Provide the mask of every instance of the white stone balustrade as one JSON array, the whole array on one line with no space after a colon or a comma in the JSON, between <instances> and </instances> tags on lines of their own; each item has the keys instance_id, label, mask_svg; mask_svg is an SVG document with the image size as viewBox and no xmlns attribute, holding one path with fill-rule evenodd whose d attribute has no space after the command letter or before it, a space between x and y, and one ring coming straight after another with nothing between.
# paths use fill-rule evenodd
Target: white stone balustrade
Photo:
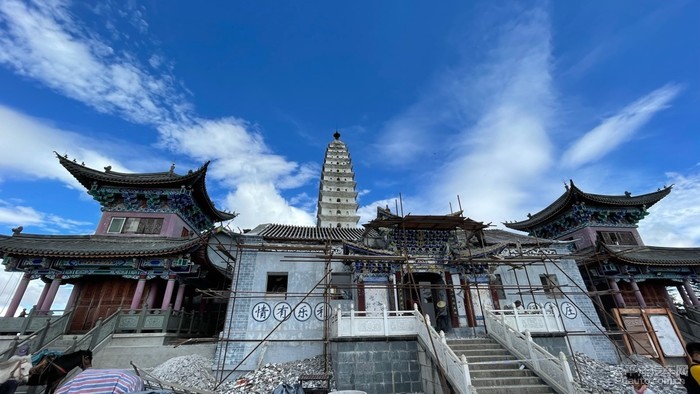
<instances>
[{"instance_id":1,"label":"white stone balustrade","mask_svg":"<svg viewBox=\"0 0 700 394\"><path fill-rule=\"evenodd\" d=\"M490 310L494 315L498 316L503 323L517 331L523 333L528 330L531 334L548 333L564 333L565 331L561 318L555 310L551 309L526 309L528 310L516 309Z\"/></svg>"}]
</instances>

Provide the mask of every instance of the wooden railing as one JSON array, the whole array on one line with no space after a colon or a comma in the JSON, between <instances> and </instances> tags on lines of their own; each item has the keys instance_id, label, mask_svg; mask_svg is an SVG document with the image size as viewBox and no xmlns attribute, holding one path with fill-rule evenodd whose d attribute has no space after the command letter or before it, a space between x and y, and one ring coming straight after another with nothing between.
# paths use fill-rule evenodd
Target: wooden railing
<instances>
[{"instance_id":1,"label":"wooden railing","mask_svg":"<svg viewBox=\"0 0 700 394\"><path fill-rule=\"evenodd\" d=\"M429 315L423 317L414 304L414 310L400 311L388 311L383 306L382 311L356 311L351 307L350 311L344 312L338 307L331 319L331 336L336 338L345 337L378 337L401 336L416 336L424 349L430 354L437 365L443 372L455 391L461 394L472 394L476 392L471 383L469 368L465 357L458 357L447 344L443 333L437 333L430 324Z\"/></svg>"},{"instance_id":2,"label":"wooden railing","mask_svg":"<svg viewBox=\"0 0 700 394\"><path fill-rule=\"evenodd\" d=\"M495 311L485 310L485 322L488 334L524 363L535 373L559 393L567 394L575 392L573 377L565 355L561 351L557 358L533 341L528 330L524 334L507 324L505 320L505 315L492 313Z\"/></svg>"}]
</instances>

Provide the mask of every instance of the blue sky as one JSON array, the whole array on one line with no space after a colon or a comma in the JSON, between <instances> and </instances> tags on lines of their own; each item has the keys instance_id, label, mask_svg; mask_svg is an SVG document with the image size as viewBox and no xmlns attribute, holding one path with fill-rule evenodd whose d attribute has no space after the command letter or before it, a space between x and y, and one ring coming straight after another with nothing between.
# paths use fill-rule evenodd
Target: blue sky
<instances>
[{"instance_id":1,"label":"blue sky","mask_svg":"<svg viewBox=\"0 0 700 394\"><path fill-rule=\"evenodd\" d=\"M393 205L401 192L405 213L440 214L456 208L458 194L467 217L499 225L542 209L561 194L569 178L589 193L649 193L664 185L675 184L672 194L655 207L639 229L648 244L700 247L699 91L700 85L700 3L688 1L497 2L329 2L214 1L210 2L129 1L93 2L3 0L0 7L0 232L10 235L10 228L22 225L27 233L91 234L100 216L99 207L56 161L53 150L98 169L110 164L115 170L141 172L166 171L173 161L181 174L212 160L207 185L216 206L241 213L230 227L247 229L266 222L313 225L321 166L325 148L337 127L350 150L356 172L363 223L372 218L376 205Z\"/></svg>"}]
</instances>

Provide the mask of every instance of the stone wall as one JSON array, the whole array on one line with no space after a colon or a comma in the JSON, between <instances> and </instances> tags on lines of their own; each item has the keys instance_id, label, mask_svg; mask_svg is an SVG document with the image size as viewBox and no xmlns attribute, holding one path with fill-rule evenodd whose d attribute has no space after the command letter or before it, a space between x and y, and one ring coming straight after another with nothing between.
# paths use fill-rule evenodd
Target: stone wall
<instances>
[{"instance_id":1,"label":"stone wall","mask_svg":"<svg viewBox=\"0 0 700 394\"><path fill-rule=\"evenodd\" d=\"M371 339L347 341L337 340L331 341L331 350L332 364L337 390L361 390L370 393L409 393L424 392L423 384L421 378L421 362L419 358L419 347L415 338L394 338ZM427 357L423 356L424 362Z\"/></svg>"}]
</instances>

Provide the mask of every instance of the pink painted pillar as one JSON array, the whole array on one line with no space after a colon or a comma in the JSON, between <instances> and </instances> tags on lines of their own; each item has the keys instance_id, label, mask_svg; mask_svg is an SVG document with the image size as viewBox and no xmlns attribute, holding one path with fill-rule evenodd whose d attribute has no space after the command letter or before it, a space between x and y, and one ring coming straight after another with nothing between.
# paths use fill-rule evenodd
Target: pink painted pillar
<instances>
[{"instance_id":1,"label":"pink painted pillar","mask_svg":"<svg viewBox=\"0 0 700 394\"><path fill-rule=\"evenodd\" d=\"M181 309L185 291L186 287L185 283L180 283L182 284L179 284L175 302L174 305L174 309L175 311L179 311Z\"/></svg>"},{"instance_id":2,"label":"pink painted pillar","mask_svg":"<svg viewBox=\"0 0 700 394\"><path fill-rule=\"evenodd\" d=\"M139 308L141 300L145 287L146 281L146 277L144 276L140 276L137 285L130 307L131 310L135 310Z\"/></svg>"},{"instance_id":3,"label":"pink painted pillar","mask_svg":"<svg viewBox=\"0 0 700 394\"><path fill-rule=\"evenodd\" d=\"M626 305L616 281L614 278L609 278L608 280L610 288L613 292L613 296L616 302L618 308L624 308L627 306Z\"/></svg>"},{"instance_id":4,"label":"pink painted pillar","mask_svg":"<svg viewBox=\"0 0 700 394\"><path fill-rule=\"evenodd\" d=\"M680 295L683 300L683 304L684 306L688 306L692 305L692 303L687 294L685 291L684 286L682 285L677 285L676 288Z\"/></svg>"},{"instance_id":5,"label":"pink painted pillar","mask_svg":"<svg viewBox=\"0 0 700 394\"><path fill-rule=\"evenodd\" d=\"M700 302L697 297L692 287L689 279L685 279L683 283L683 285L691 301L693 306L697 306L700 305Z\"/></svg>"},{"instance_id":6,"label":"pink painted pillar","mask_svg":"<svg viewBox=\"0 0 700 394\"><path fill-rule=\"evenodd\" d=\"M154 279L150 286L149 293L147 301L148 308L153 309L155 309L155 303L156 297L158 290L158 282Z\"/></svg>"},{"instance_id":7,"label":"pink painted pillar","mask_svg":"<svg viewBox=\"0 0 700 394\"><path fill-rule=\"evenodd\" d=\"M45 285L42 291L36 304L36 311L40 311L43 303L45 299L51 285L50 283L45 283Z\"/></svg>"},{"instance_id":8,"label":"pink painted pillar","mask_svg":"<svg viewBox=\"0 0 700 394\"><path fill-rule=\"evenodd\" d=\"M632 278L630 278L630 284L634 293L636 299L638 303L641 308L646 308L646 303L636 281Z\"/></svg>"},{"instance_id":9,"label":"pink painted pillar","mask_svg":"<svg viewBox=\"0 0 700 394\"><path fill-rule=\"evenodd\" d=\"M30 281L30 275L25 273L19 284L11 301L5 314L5 317L14 317L14 316L24 294Z\"/></svg>"},{"instance_id":10,"label":"pink painted pillar","mask_svg":"<svg viewBox=\"0 0 700 394\"><path fill-rule=\"evenodd\" d=\"M161 310L165 310L168 309L172 295L175 283L175 277L171 276L168 279L166 287L165 292L161 306Z\"/></svg>"},{"instance_id":11,"label":"pink painted pillar","mask_svg":"<svg viewBox=\"0 0 700 394\"><path fill-rule=\"evenodd\" d=\"M48 292L40 309L40 310L45 312L50 310L61 283L61 276L57 275L52 281Z\"/></svg>"},{"instance_id":12,"label":"pink painted pillar","mask_svg":"<svg viewBox=\"0 0 700 394\"><path fill-rule=\"evenodd\" d=\"M66 305L64 312L67 312L74 308L77 298L80 292L81 286L80 284L74 284L71 293L67 302Z\"/></svg>"}]
</instances>

